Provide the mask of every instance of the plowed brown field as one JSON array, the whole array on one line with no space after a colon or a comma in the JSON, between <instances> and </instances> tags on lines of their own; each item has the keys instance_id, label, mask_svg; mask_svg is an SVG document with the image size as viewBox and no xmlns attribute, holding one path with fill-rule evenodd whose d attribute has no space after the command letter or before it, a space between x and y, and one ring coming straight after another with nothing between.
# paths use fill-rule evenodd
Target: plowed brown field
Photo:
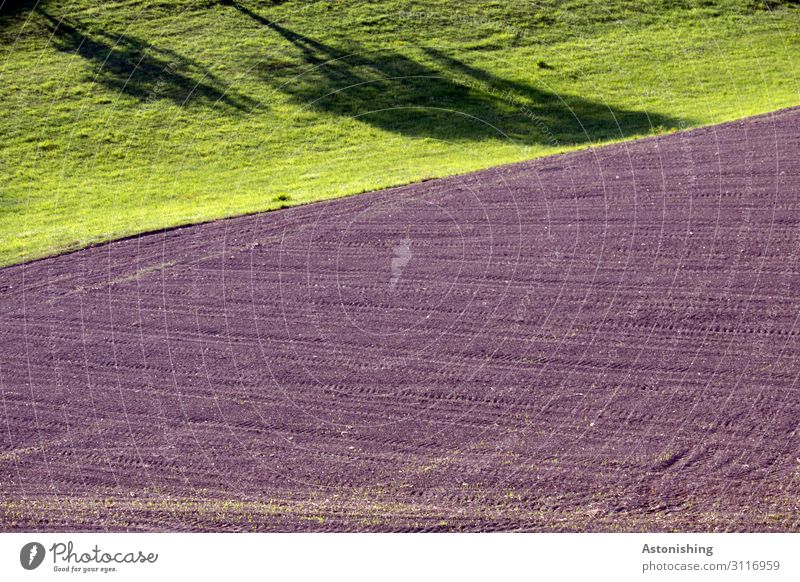
<instances>
[{"instance_id":1,"label":"plowed brown field","mask_svg":"<svg viewBox=\"0 0 800 582\"><path fill-rule=\"evenodd\" d=\"M0 530L299 530L798 531L800 522L800 110L789 110L741 122L616 145L325 203L146 235L0 271Z\"/></svg>"}]
</instances>

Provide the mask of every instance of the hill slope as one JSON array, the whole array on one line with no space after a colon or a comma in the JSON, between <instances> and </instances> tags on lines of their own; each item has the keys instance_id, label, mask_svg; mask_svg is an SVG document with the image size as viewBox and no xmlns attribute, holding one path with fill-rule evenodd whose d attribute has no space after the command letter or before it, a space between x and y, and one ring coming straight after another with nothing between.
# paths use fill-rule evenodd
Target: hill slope
<instances>
[{"instance_id":1,"label":"hill slope","mask_svg":"<svg viewBox=\"0 0 800 582\"><path fill-rule=\"evenodd\" d=\"M0 530L563 530L796 531L800 526L798 465L800 402L796 385L800 370L800 108L742 122L560 156L392 190L154 234L0 270L0 392L4 429L0 431Z\"/></svg>"},{"instance_id":2,"label":"hill slope","mask_svg":"<svg viewBox=\"0 0 800 582\"><path fill-rule=\"evenodd\" d=\"M12 263L134 233L349 194L486 167L611 140L732 119L798 104L799 13L796 2L715 0L509 1L240 1L95 2L91 0L6 2L0 10L0 142L0 264Z\"/></svg>"}]
</instances>

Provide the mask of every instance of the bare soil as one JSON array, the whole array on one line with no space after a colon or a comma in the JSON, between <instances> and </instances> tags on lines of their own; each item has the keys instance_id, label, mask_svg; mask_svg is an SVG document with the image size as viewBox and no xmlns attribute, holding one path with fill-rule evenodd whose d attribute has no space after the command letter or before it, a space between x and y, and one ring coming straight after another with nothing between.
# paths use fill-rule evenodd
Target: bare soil
<instances>
[{"instance_id":1,"label":"bare soil","mask_svg":"<svg viewBox=\"0 0 800 582\"><path fill-rule=\"evenodd\" d=\"M0 271L0 531L136 530L153 531L798 531L800 527L800 149L800 110L788 110L748 120L575 153L345 199L136 237Z\"/></svg>"}]
</instances>

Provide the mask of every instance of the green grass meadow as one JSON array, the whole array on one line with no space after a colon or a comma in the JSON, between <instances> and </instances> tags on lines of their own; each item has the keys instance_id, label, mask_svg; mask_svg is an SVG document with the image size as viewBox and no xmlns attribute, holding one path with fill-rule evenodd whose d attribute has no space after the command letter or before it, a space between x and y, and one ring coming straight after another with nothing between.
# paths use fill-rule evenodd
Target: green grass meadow
<instances>
[{"instance_id":1,"label":"green grass meadow","mask_svg":"<svg viewBox=\"0 0 800 582\"><path fill-rule=\"evenodd\" d=\"M308 1L97 0L0 2L0 265L8 265L146 231L348 195L614 141L725 121L800 104L800 5L799 1L701 0L548 0Z\"/></svg>"}]
</instances>

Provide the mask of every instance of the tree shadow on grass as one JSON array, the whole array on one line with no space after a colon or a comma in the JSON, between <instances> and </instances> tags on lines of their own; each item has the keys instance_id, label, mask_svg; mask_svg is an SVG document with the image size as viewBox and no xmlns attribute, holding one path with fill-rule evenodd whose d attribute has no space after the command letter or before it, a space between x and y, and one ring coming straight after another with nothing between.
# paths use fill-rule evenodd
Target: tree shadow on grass
<instances>
[{"instance_id":1,"label":"tree shadow on grass","mask_svg":"<svg viewBox=\"0 0 800 582\"><path fill-rule=\"evenodd\" d=\"M45 4L45 0L0 0L0 17L16 15L24 11L29 11Z\"/></svg>"},{"instance_id":2,"label":"tree shadow on grass","mask_svg":"<svg viewBox=\"0 0 800 582\"><path fill-rule=\"evenodd\" d=\"M562 95L503 78L466 64L433 48L421 48L426 62L420 62L398 52L386 51L372 54L352 42L341 48L331 46L291 30L256 13L233 0L223 0L223 4L230 6L283 38L288 49L296 54L306 66L304 73L289 79L281 79L268 69L263 69L263 78L298 104L338 116L355 119L381 129L408 136L460 141L508 138L525 145L544 144L563 146L616 139L658 131L668 131L678 127L678 120L662 114L622 109L572 95Z\"/></svg>"},{"instance_id":3,"label":"tree shadow on grass","mask_svg":"<svg viewBox=\"0 0 800 582\"><path fill-rule=\"evenodd\" d=\"M123 34L114 34L86 26L73 19L57 18L40 8L39 12L45 20L45 25L51 34L50 42L58 50L80 56L95 66L91 78L111 90L145 101L166 99L183 106L201 104L229 110L250 110L259 104L255 100L229 89L221 80L200 64L170 50L158 48L136 37Z\"/></svg>"},{"instance_id":4,"label":"tree shadow on grass","mask_svg":"<svg viewBox=\"0 0 800 582\"><path fill-rule=\"evenodd\" d=\"M46 0L0 0L0 46L7 45L13 45L18 39L25 26L26 20L37 7L46 5Z\"/></svg>"}]
</instances>

